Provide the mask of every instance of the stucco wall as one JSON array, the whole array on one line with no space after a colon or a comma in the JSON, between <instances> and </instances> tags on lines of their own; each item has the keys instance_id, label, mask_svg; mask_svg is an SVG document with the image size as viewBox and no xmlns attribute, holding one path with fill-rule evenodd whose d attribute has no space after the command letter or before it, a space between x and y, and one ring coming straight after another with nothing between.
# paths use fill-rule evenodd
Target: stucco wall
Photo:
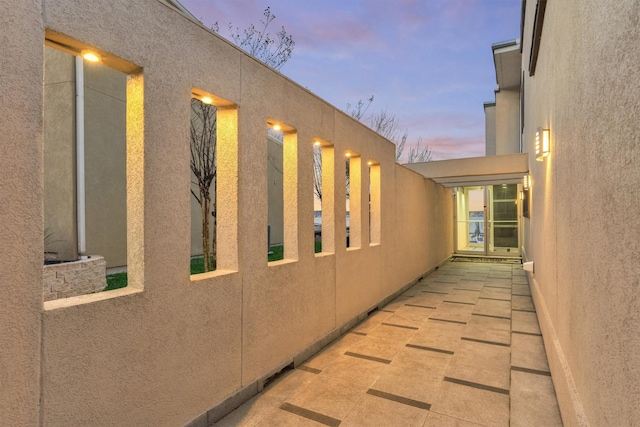
<instances>
[{"instance_id":1,"label":"stucco wall","mask_svg":"<svg viewBox=\"0 0 640 427\"><path fill-rule=\"evenodd\" d=\"M637 425L640 421L640 317L639 281L640 277L640 223L637 219L640 212L640 126L639 122L640 76L640 10L635 0L611 2L567 0L548 2L535 76L525 78L526 92L524 139L526 150L533 153L536 127L550 128L552 154L543 162L537 162L530 155L532 182L531 219L525 223L529 231L525 245L528 258L535 262L535 274L530 278L563 419L566 425ZM527 71L536 1L529 1L527 6L523 45L523 69Z\"/></svg>"},{"instance_id":2,"label":"stucco wall","mask_svg":"<svg viewBox=\"0 0 640 427\"><path fill-rule=\"evenodd\" d=\"M491 104L485 103L484 107L485 119L485 155L488 156L496 155L496 106L495 102Z\"/></svg>"},{"instance_id":3,"label":"stucco wall","mask_svg":"<svg viewBox=\"0 0 640 427\"><path fill-rule=\"evenodd\" d=\"M44 223L43 218L43 117L42 113L43 93L43 50L44 26L42 21L43 5L39 0L18 2L0 2L0 94L0 148L0 259L0 339L0 412L3 424L11 426L27 426L38 425L40 421L40 386L42 283L42 268Z\"/></svg>"},{"instance_id":4,"label":"stucco wall","mask_svg":"<svg viewBox=\"0 0 640 427\"><path fill-rule=\"evenodd\" d=\"M518 88L514 89L501 89L495 93L496 100L495 115L496 122L495 127L495 154L498 155L520 153L520 125L519 118L520 96Z\"/></svg>"},{"instance_id":5,"label":"stucco wall","mask_svg":"<svg viewBox=\"0 0 640 427\"><path fill-rule=\"evenodd\" d=\"M33 2L0 3L2 95L0 102L2 122L0 168L0 284L4 296L0 301L0 381L0 412L7 425L181 425L286 364L313 343L335 331L446 258L452 252L452 192L395 163L395 146L322 100L161 3L139 0L120 5L102 1L49 0ZM129 269L128 288L42 303L43 201L43 48L45 27L49 36L76 47L90 46L102 52L105 63L129 73L127 84L127 261ZM190 278L187 260L190 255L189 129L191 93L195 86L237 105L222 112L227 125L222 139L230 142L218 165L226 171L220 178L220 271ZM361 189L368 188L367 159L379 161L381 177L381 244L368 245L368 198L361 192L359 224L359 248L345 248L344 175L338 172L327 186L336 190L323 207L335 213L335 223L322 228L335 231L335 251L315 256L313 238L312 149L315 136L334 145L336 170L341 171L346 149L360 154ZM265 252L267 225L267 144L263 144L267 119L282 121L296 130L294 144L285 144L284 169L296 171L285 178L285 260L267 265Z\"/></svg>"},{"instance_id":6,"label":"stucco wall","mask_svg":"<svg viewBox=\"0 0 640 427\"><path fill-rule=\"evenodd\" d=\"M84 139L86 238L86 254L99 254L105 258L108 267L126 266L126 140L125 136L126 100L126 75L104 65L85 61L83 66L84 94ZM76 197L76 76L74 56L45 45L45 106L44 110L45 160L45 229L51 243L46 245L46 250L57 252L59 260L76 260L78 255Z\"/></svg>"},{"instance_id":7,"label":"stucco wall","mask_svg":"<svg viewBox=\"0 0 640 427\"><path fill-rule=\"evenodd\" d=\"M57 258L61 260L77 260L77 239L75 178L75 70L74 57L49 47L45 46L44 87L44 102L47 107L44 112L44 178L45 198L44 202L45 224L45 251L57 253Z\"/></svg>"},{"instance_id":8,"label":"stucco wall","mask_svg":"<svg viewBox=\"0 0 640 427\"><path fill-rule=\"evenodd\" d=\"M127 262L126 237L126 91L126 75L101 64L84 61L85 127L85 147L86 243L87 255L96 254L104 257L108 267L125 267Z\"/></svg>"}]
</instances>

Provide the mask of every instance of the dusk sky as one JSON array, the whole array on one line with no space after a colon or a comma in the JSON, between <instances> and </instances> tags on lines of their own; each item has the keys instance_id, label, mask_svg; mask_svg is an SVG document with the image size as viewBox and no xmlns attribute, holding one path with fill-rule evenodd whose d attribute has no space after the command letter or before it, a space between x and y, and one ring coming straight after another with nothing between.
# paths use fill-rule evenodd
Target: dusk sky
<instances>
[{"instance_id":1,"label":"dusk sky","mask_svg":"<svg viewBox=\"0 0 640 427\"><path fill-rule=\"evenodd\" d=\"M268 29L273 35L283 26L296 42L292 57L281 69L282 73L341 110L373 95L375 99L367 114L385 109L399 118L401 128L409 131L408 145L420 138L434 150L434 160L484 155L484 102L494 100L495 74L491 47L492 43L519 38L521 0L180 0L182 4L208 27L218 21L221 36L229 37L228 22L244 30L251 22L258 26L268 5L276 18Z\"/></svg>"}]
</instances>

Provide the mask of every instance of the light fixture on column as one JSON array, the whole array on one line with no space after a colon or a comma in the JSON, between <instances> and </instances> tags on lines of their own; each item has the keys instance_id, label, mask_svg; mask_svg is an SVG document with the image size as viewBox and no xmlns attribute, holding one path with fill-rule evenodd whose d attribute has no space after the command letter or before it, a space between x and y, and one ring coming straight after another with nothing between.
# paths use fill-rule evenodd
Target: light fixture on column
<instances>
[{"instance_id":1,"label":"light fixture on column","mask_svg":"<svg viewBox=\"0 0 640 427\"><path fill-rule=\"evenodd\" d=\"M549 155L550 149L550 134L549 129L538 128L536 133L535 146L535 153L537 161L543 161L545 157Z\"/></svg>"},{"instance_id":2,"label":"light fixture on column","mask_svg":"<svg viewBox=\"0 0 640 427\"><path fill-rule=\"evenodd\" d=\"M523 176L523 188L524 190L528 190L530 186L530 178L528 174Z\"/></svg>"}]
</instances>

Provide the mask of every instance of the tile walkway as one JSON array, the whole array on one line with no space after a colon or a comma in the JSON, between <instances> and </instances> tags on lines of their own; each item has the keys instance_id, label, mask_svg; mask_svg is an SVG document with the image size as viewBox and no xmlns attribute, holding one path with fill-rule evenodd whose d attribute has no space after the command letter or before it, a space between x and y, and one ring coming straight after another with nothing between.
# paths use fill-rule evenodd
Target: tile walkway
<instances>
[{"instance_id":1,"label":"tile walkway","mask_svg":"<svg viewBox=\"0 0 640 427\"><path fill-rule=\"evenodd\" d=\"M216 423L216 426L499 426L558 426L562 424L536 315L527 280L520 264L449 262L414 286L303 364L283 375L261 393Z\"/></svg>"}]
</instances>

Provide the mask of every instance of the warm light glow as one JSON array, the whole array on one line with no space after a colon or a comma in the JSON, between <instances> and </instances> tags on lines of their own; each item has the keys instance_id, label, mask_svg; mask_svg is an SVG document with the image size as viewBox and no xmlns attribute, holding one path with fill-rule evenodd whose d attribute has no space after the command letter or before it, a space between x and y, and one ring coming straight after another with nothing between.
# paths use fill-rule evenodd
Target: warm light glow
<instances>
[{"instance_id":1,"label":"warm light glow","mask_svg":"<svg viewBox=\"0 0 640 427\"><path fill-rule=\"evenodd\" d=\"M374 163L372 161L368 161L368 166L370 166Z\"/></svg>"},{"instance_id":2,"label":"warm light glow","mask_svg":"<svg viewBox=\"0 0 640 427\"><path fill-rule=\"evenodd\" d=\"M316 140L315 142L314 140L314 145L316 146L320 146L321 144L321 142Z\"/></svg>"},{"instance_id":3,"label":"warm light glow","mask_svg":"<svg viewBox=\"0 0 640 427\"><path fill-rule=\"evenodd\" d=\"M543 161L544 157L548 156L550 151L550 135L549 129L538 128L536 133L535 146L535 153L537 161Z\"/></svg>"},{"instance_id":4,"label":"warm light glow","mask_svg":"<svg viewBox=\"0 0 640 427\"><path fill-rule=\"evenodd\" d=\"M209 97L205 97L207 96L203 97L202 96L201 101L205 104L212 104L213 100Z\"/></svg>"},{"instance_id":5,"label":"warm light glow","mask_svg":"<svg viewBox=\"0 0 640 427\"><path fill-rule=\"evenodd\" d=\"M349 158L350 156L351 158L351 153L350 152L346 152L345 155L345 157Z\"/></svg>"},{"instance_id":6,"label":"warm light glow","mask_svg":"<svg viewBox=\"0 0 640 427\"><path fill-rule=\"evenodd\" d=\"M280 131L281 127L280 125L276 124L274 124L272 128L272 129L276 131Z\"/></svg>"},{"instance_id":7,"label":"warm light glow","mask_svg":"<svg viewBox=\"0 0 640 427\"><path fill-rule=\"evenodd\" d=\"M100 59L99 55L91 51L82 51L81 56L86 60L92 62L98 62L101 60Z\"/></svg>"},{"instance_id":8,"label":"warm light glow","mask_svg":"<svg viewBox=\"0 0 640 427\"><path fill-rule=\"evenodd\" d=\"M529 175L525 175L523 178L523 186L524 190L528 190L530 184Z\"/></svg>"}]
</instances>

